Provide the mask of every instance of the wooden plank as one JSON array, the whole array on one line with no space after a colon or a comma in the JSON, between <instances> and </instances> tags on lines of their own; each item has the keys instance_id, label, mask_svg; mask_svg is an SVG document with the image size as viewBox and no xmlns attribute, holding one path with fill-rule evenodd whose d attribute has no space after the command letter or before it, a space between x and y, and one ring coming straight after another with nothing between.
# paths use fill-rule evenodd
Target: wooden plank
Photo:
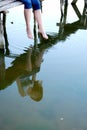
<instances>
[{"instance_id":1,"label":"wooden plank","mask_svg":"<svg viewBox=\"0 0 87 130\"><path fill-rule=\"evenodd\" d=\"M10 8L12 8L16 6L22 5L23 3L19 1L9 0L7 1L5 1L5 6L3 3L3 6L0 6L0 12L4 11ZM12 3L12 1L13 1L13 2ZM8 3L7 4L7 2L8 2Z\"/></svg>"},{"instance_id":2,"label":"wooden plank","mask_svg":"<svg viewBox=\"0 0 87 130\"><path fill-rule=\"evenodd\" d=\"M1 7L7 4L15 1L16 0L2 0L4 1L0 1L0 7Z\"/></svg>"}]
</instances>

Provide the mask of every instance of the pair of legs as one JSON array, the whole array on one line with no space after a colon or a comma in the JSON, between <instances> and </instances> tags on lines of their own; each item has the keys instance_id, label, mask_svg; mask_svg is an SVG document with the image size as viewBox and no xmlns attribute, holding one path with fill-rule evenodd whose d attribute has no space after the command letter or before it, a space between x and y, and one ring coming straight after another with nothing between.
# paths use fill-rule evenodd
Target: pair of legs
<instances>
[{"instance_id":1,"label":"pair of legs","mask_svg":"<svg viewBox=\"0 0 87 130\"><path fill-rule=\"evenodd\" d=\"M33 35L31 29L30 24L32 9L33 9L34 16L36 21L38 24L39 30L38 28L39 33L41 33L43 38L46 39L48 39L48 37L46 33L45 32L43 25L42 17L41 13L40 0L21 0L24 4L25 5L24 9L24 13L26 24L26 28L28 37L32 39L33 39Z\"/></svg>"}]
</instances>

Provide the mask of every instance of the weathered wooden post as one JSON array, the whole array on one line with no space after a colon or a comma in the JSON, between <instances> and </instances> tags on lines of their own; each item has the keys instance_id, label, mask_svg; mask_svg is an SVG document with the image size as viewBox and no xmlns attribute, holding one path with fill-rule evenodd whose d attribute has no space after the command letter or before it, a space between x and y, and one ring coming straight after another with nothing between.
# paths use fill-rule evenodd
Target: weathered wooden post
<instances>
[{"instance_id":1,"label":"weathered wooden post","mask_svg":"<svg viewBox=\"0 0 87 130\"><path fill-rule=\"evenodd\" d=\"M4 37L3 24L3 15L4 14L0 13L0 49L4 49L5 42Z\"/></svg>"},{"instance_id":2,"label":"weathered wooden post","mask_svg":"<svg viewBox=\"0 0 87 130\"><path fill-rule=\"evenodd\" d=\"M74 0L70 3L72 4L76 4L77 2L77 0ZM85 1L83 2L87 4L87 0L83 0Z\"/></svg>"},{"instance_id":3,"label":"weathered wooden post","mask_svg":"<svg viewBox=\"0 0 87 130\"><path fill-rule=\"evenodd\" d=\"M63 35L64 31L64 27L66 23L67 16L67 12L68 2L67 0L67 3L64 4L64 7L63 14L61 13L60 23L57 23L57 26L59 26L59 31L58 32L60 40ZM64 2L63 0L62 2Z\"/></svg>"},{"instance_id":4,"label":"weathered wooden post","mask_svg":"<svg viewBox=\"0 0 87 130\"><path fill-rule=\"evenodd\" d=\"M72 4L76 4L77 0L74 0L70 3Z\"/></svg>"},{"instance_id":5,"label":"weathered wooden post","mask_svg":"<svg viewBox=\"0 0 87 130\"><path fill-rule=\"evenodd\" d=\"M87 30L87 0L85 0L83 12L81 18L81 24L83 24L83 25Z\"/></svg>"},{"instance_id":6,"label":"weathered wooden post","mask_svg":"<svg viewBox=\"0 0 87 130\"><path fill-rule=\"evenodd\" d=\"M66 6L67 8L68 2L68 0L60 0L60 6L61 16L65 15L64 14L63 5L65 9Z\"/></svg>"}]
</instances>

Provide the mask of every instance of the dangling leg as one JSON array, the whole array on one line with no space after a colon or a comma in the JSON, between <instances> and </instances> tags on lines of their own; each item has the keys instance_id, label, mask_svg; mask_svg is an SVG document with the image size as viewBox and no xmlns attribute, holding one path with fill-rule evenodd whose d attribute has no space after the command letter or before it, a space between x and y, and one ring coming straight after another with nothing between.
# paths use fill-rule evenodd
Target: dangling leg
<instances>
[{"instance_id":1,"label":"dangling leg","mask_svg":"<svg viewBox=\"0 0 87 130\"><path fill-rule=\"evenodd\" d=\"M39 10L34 10L34 12L35 18L38 24L39 28L38 32L39 30L39 33L41 33L44 39L48 39L48 37L44 30L42 18L41 11L41 9L37 9Z\"/></svg>"},{"instance_id":2,"label":"dangling leg","mask_svg":"<svg viewBox=\"0 0 87 130\"><path fill-rule=\"evenodd\" d=\"M29 38L33 39L33 35L30 27L30 22L31 18L32 8L30 9L24 9L24 13L26 25L26 29L28 37Z\"/></svg>"}]
</instances>

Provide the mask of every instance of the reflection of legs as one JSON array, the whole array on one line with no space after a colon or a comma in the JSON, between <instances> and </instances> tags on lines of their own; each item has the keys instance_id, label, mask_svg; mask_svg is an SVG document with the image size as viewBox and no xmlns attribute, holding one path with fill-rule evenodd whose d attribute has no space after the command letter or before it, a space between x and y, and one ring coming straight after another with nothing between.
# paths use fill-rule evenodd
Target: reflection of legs
<instances>
[{"instance_id":1,"label":"reflection of legs","mask_svg":"<svg viewBox=\"0 0 87 130\"><path fill-rule=\"evenodd\" d=\"M18 78L17 77L16 82L18 86L18 90L21 96L24 96L22 97L26 96L26 95L21 85L20 78Z\"/></svg>"},{"instance_id":2,"label":"reflection of legs","mask_svg":"<svg viewBox=\"0 0 87 130\"><path fill-rule=\"evenodd\" d=\"M39 8L38 10L35 10L34 13L36 22L37 21L39 28L39 32L42 34L43 38L48 39L48 37L45 32L44 29L42 20L41 11Z\"/></svg>"},{"instance_id":3,"label":"reflection of legs","mask_svg":"<svg viewBox=\"0 0 87 130\"><path fill-rule=\"evenodd\" d=\"M45 49L41 50L39 54L36 56L35 65L36 67L40 67L43 60L43 56Z\"/></svg>"},{"instance_id":4,"label":"reflection of legs","mask_svg":"<svg viewBox=\"0 0 87 130\"><path fill-rule=\"evenodd\" d=\"M31 18L32 8L28 9L24 9L24 13L26 24L26 29L28 37L29 38L33 39L33 37L30 26L30 22Z\"/></svg>"},{"instance_id":5,"label":"reflection of legs","mask_svg":"<svg viewBox=\"0 0 87 130\"><path fill-rule=\"evenodd\" d=\"M27 61L27 66L26 69L27 67L27 71L32 71L32 65L31 60L32 48L29 48L28 52Z\"/></svg>"}]
</instances>

